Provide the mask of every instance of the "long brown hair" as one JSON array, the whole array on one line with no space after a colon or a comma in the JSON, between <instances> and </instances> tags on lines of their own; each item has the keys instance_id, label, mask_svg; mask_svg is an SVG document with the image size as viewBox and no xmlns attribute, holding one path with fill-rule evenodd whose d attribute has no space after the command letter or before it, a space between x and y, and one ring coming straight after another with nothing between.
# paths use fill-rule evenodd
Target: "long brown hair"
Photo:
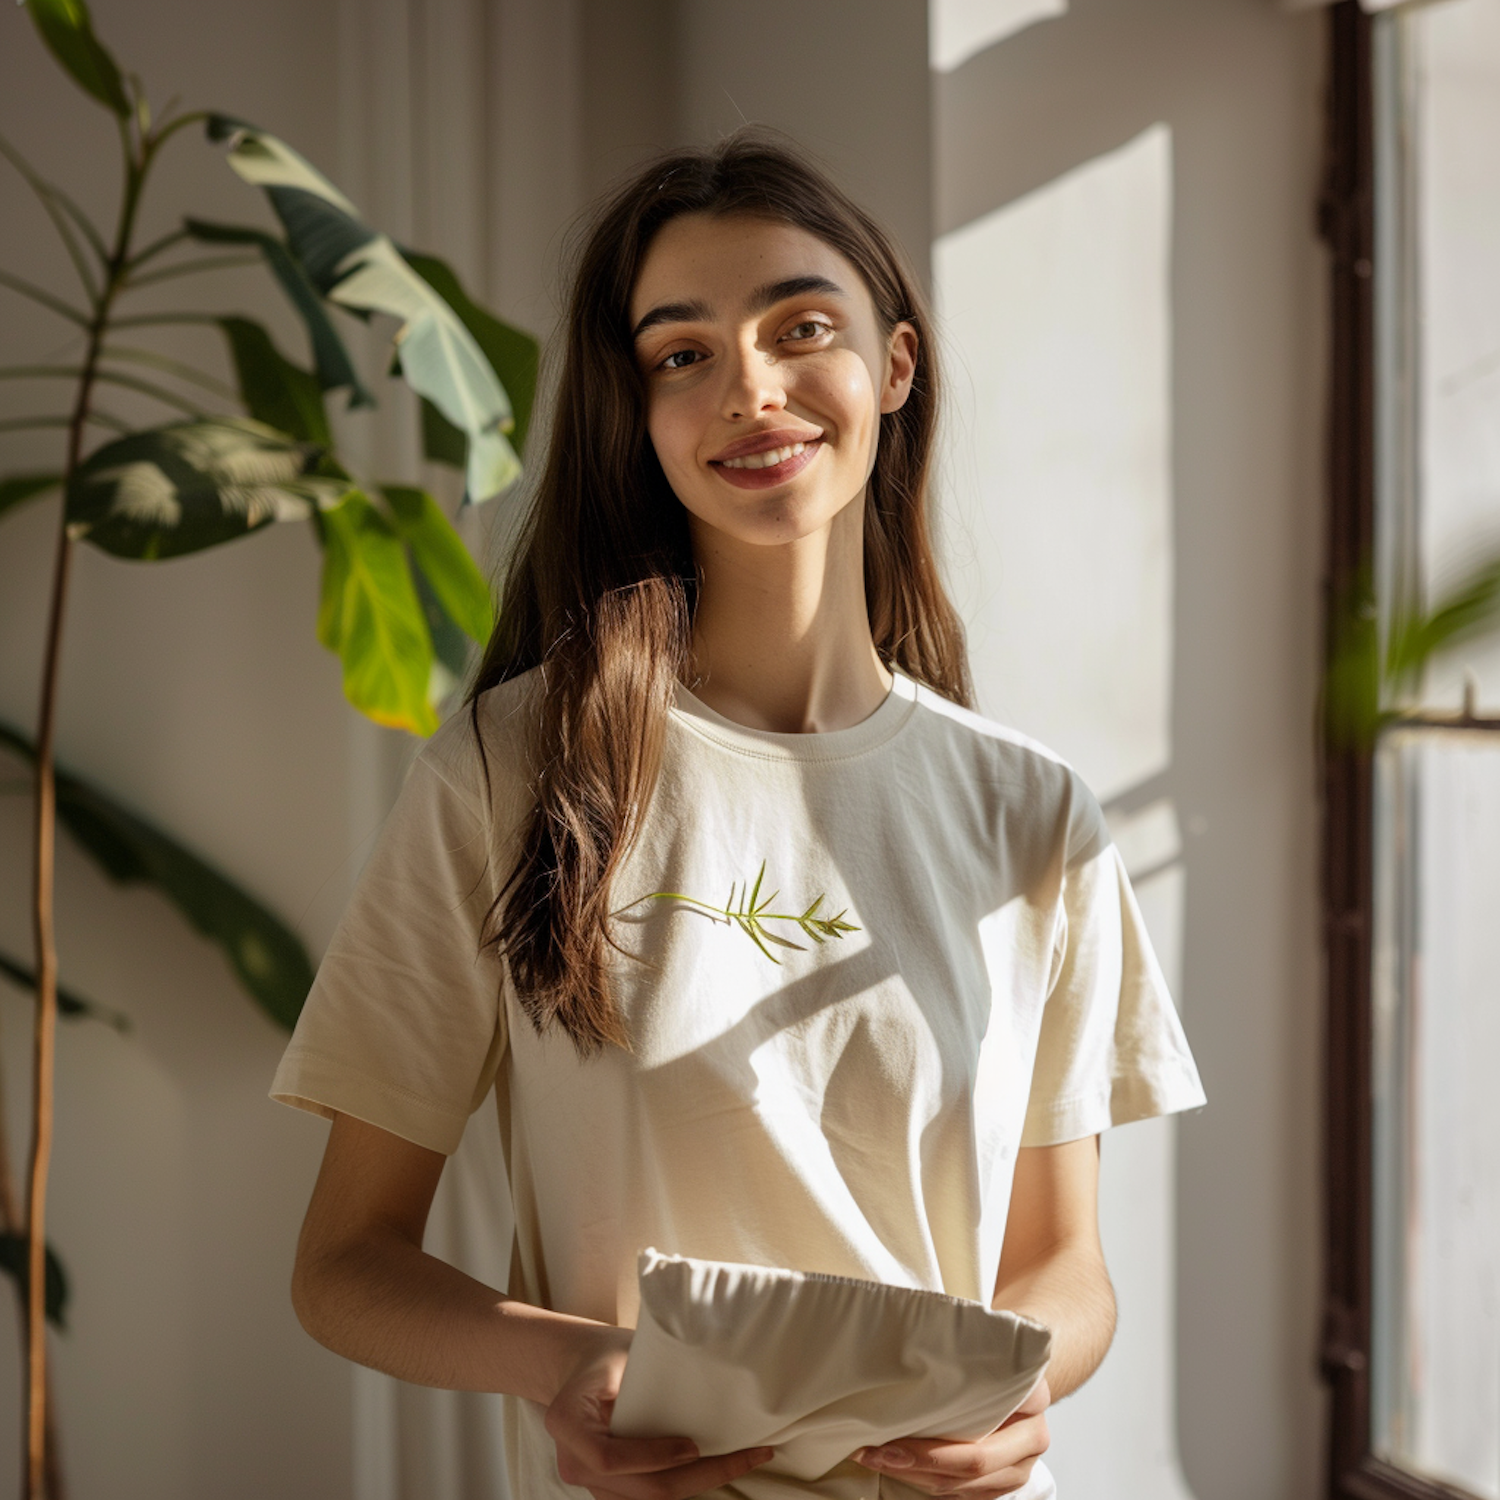
<instances>
[{"instance_id":1,"label":"long brown hair","mask_svg":"<svg viewBox=\"0 0 1500 1500\"><path fill-rule=\"evenodd\" d=\"M663 154L617 190L592 219L573 270L560 375L545 462L504 581L499 617L469 697L477 733L477 696L496 684L539 667L529 746L534 809L521 830L520 853L486 925L486 939L504 954L520 1002L539 1032L560 1025L583 1055L627 1041L607 980L609 924L611 878L634 838L656 782L675 683L689 665L692 619L699 585L684 510L670 489L648 436L643 386L633 351L628 305L646 254L660 227L681 214L746 215L803 228L843 254L862 273L884 334L909 321L919 334L915 377L904 406L883 416L864 514L864 573L871 633L881 659L960 704L970 704L971 690L961 625L941 585L931 545L928 488L939 384L931 324L921 292L888 235L799 152L768 131L741 129L711 149Z\"/></svg>"}]
</instances>

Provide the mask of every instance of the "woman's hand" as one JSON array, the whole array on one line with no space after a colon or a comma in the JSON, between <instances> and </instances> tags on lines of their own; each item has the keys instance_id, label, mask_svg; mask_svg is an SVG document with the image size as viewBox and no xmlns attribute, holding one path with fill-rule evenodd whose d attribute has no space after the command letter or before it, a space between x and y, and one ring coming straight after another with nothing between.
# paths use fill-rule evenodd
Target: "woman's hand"
<instances>
[{"instance_id":1,"label":"woman's hand","mask_svg":"<svg viewBox=\"0 0 1500 1500\"><path fill-rule=\"evenodd\" d=\"M555 1444L558 1472L563 1482L586 1489L597 1500L686 1500L736 1480L773 1456L774 1448L751 1449L705 1459L700 1458L696 1446L686 1438L623 1438L610 1435L609 1421L625 1369L632 1335L629 1329L601 1328L594 1348L581 1359L546 1410L544 1423Z\"/></svg>"},{"instance_id":2,"label":"woman's hand","mask_svg":"<svg viewBox=\"0 0 1500 1500\"><path fill-rule=\"evenodd\" d=\"M908 1438L873 1449L864 1449L854 1455L858 1462L931 1495L962 1495L970 1500L990 1500L1013 1493L1027 1483L1036 1462L1050 1445L1045 1413L1052 1397L1044 1376L1024 1403L995 1431L976 1442Z\"/></svg>"}]
</instances>

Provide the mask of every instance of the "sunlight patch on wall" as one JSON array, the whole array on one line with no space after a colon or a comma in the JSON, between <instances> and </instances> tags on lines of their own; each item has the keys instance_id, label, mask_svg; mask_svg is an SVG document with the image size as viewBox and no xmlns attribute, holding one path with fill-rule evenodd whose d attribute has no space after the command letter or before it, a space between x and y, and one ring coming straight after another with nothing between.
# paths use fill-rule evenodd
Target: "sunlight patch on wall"
<instances>
[{"instance_id":1,"label":"sunlight patch on wall","mask_svg":"<svg viewBox=\"0 0 1500 1500\"><path fill-rule=\"evenodd\" d=\"M1156 124L1128 144L939 239L934 246L934 284L952 397L944 450L946 553L957 605L965 619L981 712L1024 729L1073 762L1103 801L1166 769L1170 759L1172 572L1169 402L1171 135Z\"/></svg>"},{"instance_id":2,"label":"sunlight patch on wall","mask_svg":"<svg viewBox=\"0 0 1500 1500\"><path fill-rule=\"evenodd\" d=\"M951 71L978 53L1038 21L1054 18L1066 14L1068 0L932 0L929 9L929 54L931 66L940 71Z\"/></svg>"}]
</instances>

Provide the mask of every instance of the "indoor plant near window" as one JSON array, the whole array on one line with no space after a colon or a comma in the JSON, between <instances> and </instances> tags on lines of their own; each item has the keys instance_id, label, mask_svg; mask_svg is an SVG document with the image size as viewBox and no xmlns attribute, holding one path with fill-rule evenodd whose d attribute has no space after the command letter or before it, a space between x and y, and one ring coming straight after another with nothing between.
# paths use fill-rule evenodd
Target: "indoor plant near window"
<instances>
[{"instance_id":1,"label":"indoor plant near window","mask_svg":"<svg viewBox=\"0 0 1500 1500\"><path fill-rule=\"evenodd\" d=\"M0 149L40 199L74 266L80 290L65 296L0 270L0 285L76 325L83 352L76 363L0 366L0 379L72 388L67 411L46 408L0 422L0 431L57 429L65 454L55 469L0 477L0 515L56 488L63 490L36 737L0 728L0 745L30 761L35 773L35 969L0 955L0 971L36 989L32 1150L22 1251L7 1162L0 1158L0 1196L13 1269L27 1297L27 1500L57 1491L55 1448L47 1441L45 1209L52 1126L53 1044L60 997L53 927L53 850L58 817L113 878L151 881L220 946L251 995L282 1025L291 1026L311 978L311 964L296 934L224 876L95 789L53 767L59 659L72 554L81 541L135 562L175 557L237 539L278 521L305 520L323 556L317 635L341 659L347 698L374 721L424 735L437 726L437 703L463 672L467 642L487 639L492 606L485 580L437 501L418 485L366 481L338 456L324 403L328 393L347 390L349 406L373 404L342 339L333 310L397 319L392 367L420 397L424 455L463 470L466 502L484 502L515 479L535 382L537 344L475 304L443 261L404 249L366 224L341 192L285 143L245 122L205 112L154 117L142 87L95 37L84 0L24 0L47 48L78 85L116 121L123 179L115 229L108 239L62 188L41 178L9 142ZM195 124L223 147L237 175L266 192L281 232L184 216L180 227L144 246L136 243L139 209L159 152ZM310 368L285 357L261 324L243 316L201 311L131 313L130 295L144 286L249 261L264 263L289 298L309 335ZM222 334L234 383L132 340L185 323L215 324ZM142 429L117 419L98 399L102 389L131 390L169 409L170 420ZM51 1312L61 1313L61 1268L51 1263ZM65 1014L98 1010L62 991Z\"/></svg>"}]
</instances>

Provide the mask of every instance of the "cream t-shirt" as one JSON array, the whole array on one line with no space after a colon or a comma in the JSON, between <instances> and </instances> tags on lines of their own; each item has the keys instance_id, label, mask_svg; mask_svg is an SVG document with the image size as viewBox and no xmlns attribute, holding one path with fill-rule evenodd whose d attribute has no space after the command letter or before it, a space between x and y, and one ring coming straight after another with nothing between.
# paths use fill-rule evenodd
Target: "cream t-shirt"
<instances>
[{"instance_id":1,"label":"cream t-shirt","mask_svg":"<svg viewBox=\"0 0 1500 1500\"><path fill-rule=\"evenodd\" d=\"M679 688L656 791L612 891L619 941L643 960L615 959L616 998L633 1046L582 1060L564 1033L536 1034L496 959L477 950L481 924L512 863L515 833L527 811L523 754L526 701L540 679L534 672L485 692L479 705L488 776L465 712L446 723L419 754L326 955L272 1088L273 1097L325 1115L343 1111L446 1154L494 1085L516 1223L510 1294L555 1310L633 1327L640 1250L789 1268L939 1290L988 1303L996 1280L1017 1148L1059 1143L1205 1102L1194 1064L1098 803L1069 766L1039 745L957 706L899 673L881 707L855 727L819 734L780 734L739 727ZM506 1408L513 1491L526 1498L582 1495L559 1481L538 1408L515 1399ZM801 946L761 950L741 926L653 892L677 892L717 907L742 900L762 867L765 912L843 917L857 929L817 943L790 920L764 919L764 930Z\"/></svg>"}]
</instances>

